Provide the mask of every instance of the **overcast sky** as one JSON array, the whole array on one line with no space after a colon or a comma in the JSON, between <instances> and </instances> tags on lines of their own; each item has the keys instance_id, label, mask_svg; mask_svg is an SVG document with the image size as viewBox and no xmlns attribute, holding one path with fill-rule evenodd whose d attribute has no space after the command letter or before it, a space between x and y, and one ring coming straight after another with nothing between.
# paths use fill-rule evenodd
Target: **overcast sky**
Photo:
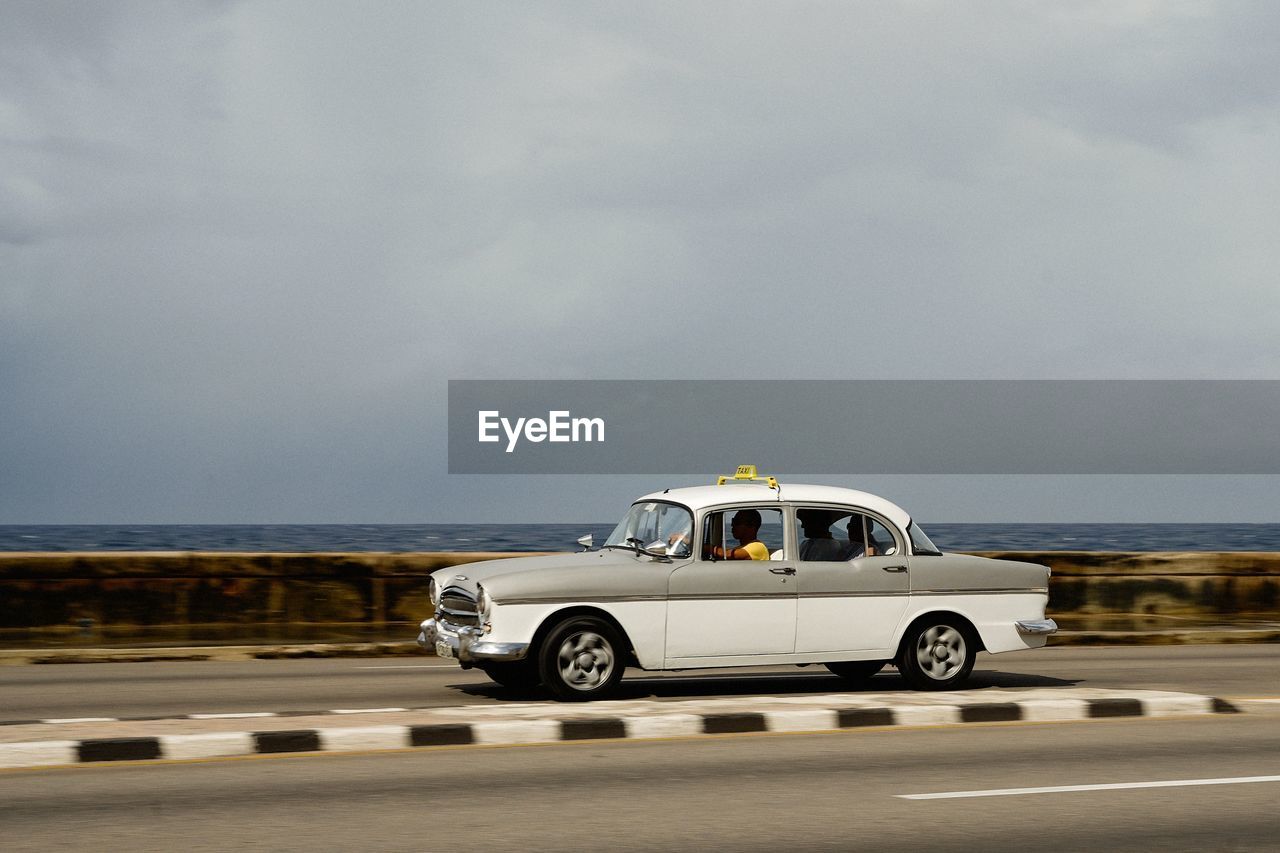
<instances>
[{"instance_id":1,"label":"overcast sky","mask_svg":"<svg viewBox=\"0 0 1280 853\"><path fill-rule=\"evenodd\" d=\"M688 482L688 477L463 477L446 473L445 390L449 378L1280 378L1280 50L1280 7L1268 2L547 3L0 2L0 523L610 521L639 490ZM1279 477L901 477L835 478L897 499L919 518L940 521L1280 521ZM706 473L726 471L749 460L708 458Z\"/></svg>"}]
</instances>

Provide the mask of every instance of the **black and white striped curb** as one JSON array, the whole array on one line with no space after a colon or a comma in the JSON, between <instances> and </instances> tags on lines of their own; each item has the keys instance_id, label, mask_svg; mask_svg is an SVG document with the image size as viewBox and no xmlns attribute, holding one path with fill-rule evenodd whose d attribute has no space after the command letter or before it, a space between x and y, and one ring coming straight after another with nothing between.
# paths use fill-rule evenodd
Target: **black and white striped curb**
<instances>
[{"instance_id":1,"label":"black and white striped curb","mask_svg":"<svg viewBox=\"0 0 1280 853\"><path fill-rule=\"evenodd\" d=\"M1052 722L1103 718L1238 713L1239 709L1223 699L1186 694L1134 698L1040 699L1000 702L832 708L802 708L749 712L709 713L654 713L632 716L586 716L550 719L481 720L476 722L346 727L254 732L225 732L0 744L0 768L26 768L113 761L182 760L265 754L388 750L473 744L506 745L602 739L645 739L760 732L817 732L873 727L916 726L1023 721Z\"/></svg>"}]
</instances>

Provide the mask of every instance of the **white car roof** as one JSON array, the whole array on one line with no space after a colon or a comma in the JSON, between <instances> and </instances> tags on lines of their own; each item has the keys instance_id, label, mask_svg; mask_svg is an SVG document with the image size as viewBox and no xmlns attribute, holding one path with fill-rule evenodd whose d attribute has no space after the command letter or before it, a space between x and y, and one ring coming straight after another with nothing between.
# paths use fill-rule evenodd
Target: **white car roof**
<instances>
[{"instance_id":1,"label":"white car roof","mask_svg":"<svg viewBox=\"0 0 1280 853\"><path fill-rule=\"evenodd\" d=\"M902 529L907 528L911 516L900 507L884 498L862 491L832 486L788 483L782 482L779 489L775 490L763 484L749 483L730 483L670 489L642 496L636 502L648 500L667 500L683 504L696 511L719 505L748 502L813 502L860 507L882 515Z\"/></svg>"}]
</instances>

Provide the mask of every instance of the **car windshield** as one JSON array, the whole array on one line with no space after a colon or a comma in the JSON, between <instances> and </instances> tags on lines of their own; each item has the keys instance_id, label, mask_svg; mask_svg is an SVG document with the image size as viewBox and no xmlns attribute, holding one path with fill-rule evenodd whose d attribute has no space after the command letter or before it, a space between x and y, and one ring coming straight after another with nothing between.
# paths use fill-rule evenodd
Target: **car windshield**
<instances>
[{"instance_id":1,"label":"car windshield","mask_svg":"<svg viewBox=\"0 0 1280 853\"><path fill-rule=\"evenodd\" d=\"M941 552L918 525L913 521L908 526L907 531L911 540L913 553L917 555L941 555Z\"/></svg>"},{"instance_id":2,"label":"car windshield","mask_svg":"<svg viewBox=\"0 0 1280 853\"><path fill-rule=\"evenodd\" d=\"M604 547L609 548L643 549L656 542L662 542L670 555L684 555L690 553L693 523L692 515L684 506L657 501L645 501L633 505L627 515L617 526L606 541Z\"/></svg>"}]
</instances>

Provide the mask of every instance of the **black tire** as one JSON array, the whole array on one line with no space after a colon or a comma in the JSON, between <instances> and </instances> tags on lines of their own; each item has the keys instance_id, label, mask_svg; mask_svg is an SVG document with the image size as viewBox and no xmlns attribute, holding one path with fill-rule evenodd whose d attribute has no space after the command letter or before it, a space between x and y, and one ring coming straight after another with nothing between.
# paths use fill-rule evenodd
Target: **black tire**
<instances>
[{"instance_id":1,"label":"black tire","mask_svg":"<svg viewBox=\"0 0 1280 853\"><path fill-rule=\"evenodd\" d=\"M478 667L493 681L505 687L520 690L529 690L537 687L540 683L539 674L535 663L527 660L521 661L484 663Z\"/></svg>"},{"instance_id":2,"label":"black tire","mask_svg":"<svg viewBox=\"0 0 1280 853\"><path fill-rule=\"evenodd\" d=\"M606 697L616 689L625 669L626 651L618 632L608 623L590 616L575 616L563 620L547 634L538 651L539 671L543 685L558 699L565 701L586 701Z\"/></svg>"},{"instance_id":3,"label":"black tire","mask_svg":"<svg viewBox=\"0 0 1280 853\"><path fill-rule=\"evenodd\" d=\"M881 670L887 661L846 661L842 662L832 662L824 664L828 670L844 679L854 682L863 682L871 678Z\"/></svg>"},{"instance_id":4,"label":"black tire","mask_svg":"<svg viewBox=\"0 0 1280 853\"><path fill-rule=\"evenodd\" d=\"M977 639L969 625L962 620L944 614L919 620L912 625L904 636L896 663L901 675L910 687L919 690L948 690L965 680L973 669L979 647Z\"/></svg>"}]
</instances>

